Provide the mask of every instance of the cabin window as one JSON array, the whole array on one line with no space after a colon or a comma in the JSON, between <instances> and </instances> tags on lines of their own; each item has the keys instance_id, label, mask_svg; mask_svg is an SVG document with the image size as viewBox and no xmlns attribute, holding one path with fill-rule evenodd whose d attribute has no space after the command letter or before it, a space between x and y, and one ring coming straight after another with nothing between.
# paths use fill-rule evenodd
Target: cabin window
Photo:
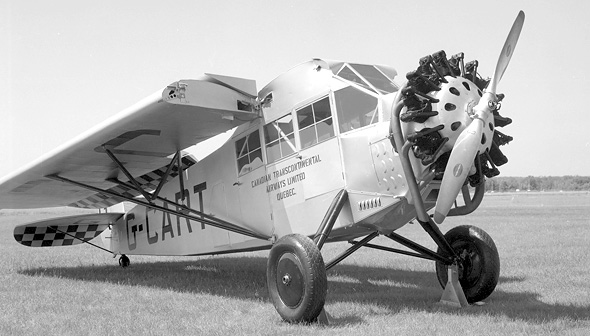
<instances>
[{"instance_id":1,"label":"cabin window","mask_svg":"<svg viewBox=\"0 0 590 336\"><path fill-rule=\"evenodd\" d=\"M260 134L258 130L255 131L237 140L235 144L239 177L263 165L262 152L260 138Z\"/></svg>"},{"instance_id":2,"label":"cabin window","mask_svg":"<svg viewBox=\"0 0 590 336\"><path fill-rule=\"evenodd\" d=\"M348 87L334 92L336 105L336 110L338 115L339 127L341 133L347 132L353 130L378 122L378 99L360 90L353 87Z\"/></svg>"},{"instance_id":3,"label":"cabin window","mask_svg":"<svg viewBox=\"0 0 590 336\"><path fill-rule=\"evenodd\" d=\"M290 114L264 126L264 135L266 146L266 153L268 164L291 154L296 151L292 115Z\"/></svg>"},{"instance_id":4,"label":"cabin window","mask_svg":"<svg viewBox=\"0 0 590 336\"><path fill-rule=\"evenodd\" d=\"M324 140L328 139L334 136L334 131L332 123L333 122L329 99L330 98L326 97L318 101L297 111L296 113L298 121L300 140L302 149L309 147Z\"/></svg>"}]
</instances>

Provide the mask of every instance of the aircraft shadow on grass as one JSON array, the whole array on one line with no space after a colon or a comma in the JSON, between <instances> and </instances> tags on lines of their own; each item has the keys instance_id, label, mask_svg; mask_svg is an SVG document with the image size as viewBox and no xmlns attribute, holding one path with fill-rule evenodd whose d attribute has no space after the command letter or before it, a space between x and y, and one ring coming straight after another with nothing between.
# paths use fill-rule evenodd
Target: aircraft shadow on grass
<instances>
[{"instance_id":1,"label":"aircraft shadow on grass","mask_svg":"<svg viewBox=\"0 0 590 336\"><path fill-rule=\"evenodd\" d=\"M434 272L401 270L392 268L386 268L341 264L328 271L328 292L326 309L330 314L330 304L335 302L371 304L388 310L393 313L409 309L435 312L439 311L462 315L496 315L536 323L544 323L557 319L590 320L590 307L559 304L548 304L540 300L541 295L533 292L505 292L498 288L486 301L485 305L459 309L445 306L436 303L442 292ZM40 276L57 277L76 280L149 287L198 294L206 293L234 298L266 301L270 303L266 287L266 257L223 257L188 261L138 263L126 268L115 266L96 266L40 268L24 270L18 273L30 276ZM338 317L332 316L331 325L364 323L361 317L352 315ZM510 282L524 282L525 278L513 277L500 277L500 284Z\"/></svg>"}]
</instances>

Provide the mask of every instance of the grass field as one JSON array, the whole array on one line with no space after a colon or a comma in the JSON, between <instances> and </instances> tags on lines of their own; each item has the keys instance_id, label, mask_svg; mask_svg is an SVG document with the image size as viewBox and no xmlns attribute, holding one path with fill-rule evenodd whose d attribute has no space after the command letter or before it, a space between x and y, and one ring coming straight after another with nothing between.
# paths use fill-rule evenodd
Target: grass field
<instances>
[{"instance_id":1,"label":"grass field","mask_svg":"<svg viewBox=\"0 0 590 336\"><path fill-rule=\"evenodd\" d=\"M86 245L61 248L30 248L19 245L12 237L12 228L17 224L64 214L63 210L15 211L0 211L0 334L101 335L179 335L183 334L208 335L386 335L468 334L483 335L512 334L535 335L549 334L570 335L588 335L590 329L590 193L519 193L487 195L480 209L468 216L449 219L442 228L444 232L456 225L469 224L481 227L494 238L501 256L501 276L499 285L483 306L456 309L436 304L442 292L436 278L433 262L369 249L362 249L328 272L329 288L326 309L331 317L331 325L292 325L282 322L268 298L265 282L266 252L197 258L131 257L132 266L123 270L109 254ZM434 245L418 225L409 225L397 231L434 249ZM340 243L324 246L324 258L328 259L348 246ZM381 243L393 246L389 241L379 238Z\"/></svg>"}]
</instances>

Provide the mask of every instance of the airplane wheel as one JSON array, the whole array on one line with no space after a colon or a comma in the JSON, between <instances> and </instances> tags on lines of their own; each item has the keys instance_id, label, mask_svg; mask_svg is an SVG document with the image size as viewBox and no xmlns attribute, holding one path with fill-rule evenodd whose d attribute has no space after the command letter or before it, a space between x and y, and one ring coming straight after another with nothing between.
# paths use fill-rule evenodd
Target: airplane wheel
<instances>
[{"instance_id":1,"label":"airplane wheel","mask_svg":"<svg viewBox=\"0 0 590 336\"><path fill-rule=\"evenodd\" d=\"M498 251L491 237L484 230L473 226L466 225L453 228L446 233L445 237L449 243L460 257L461 261L458 272L459 280L467 300L470 303L478 302L488 297L494 290L499 280L500 268L500 263ZM443 288L446 286L448 277L447 266L438 262L436 264L436 271L439 282ZM442 253L440 247L437 253Z\"/></svg>"},{"instance_id":2,"label":"airplane wheel","mask_svg":"<svg viewBox=\"0 0 590 336\"><path fill-rule=\"evenodd\" d=\"M267 284L270 296L277 311L284 320L290 322L311 322L315 320L323 308L327 292L327 281L325 265L320 251L311 239L300 234L292 234L283 237L277 241L270 251L267 267Z\"/></svg>"},{"instance_id":3,"label":"airplane wheel","mask_svg":"<svg viewBox=\"0 0 590 336\"><path fill-rule=\"evenodd\" d=\"M122 267L128 267L130 264L130 260L127 256L123 254L119 259L119 265Z\"/></svg>"}]
</instances>

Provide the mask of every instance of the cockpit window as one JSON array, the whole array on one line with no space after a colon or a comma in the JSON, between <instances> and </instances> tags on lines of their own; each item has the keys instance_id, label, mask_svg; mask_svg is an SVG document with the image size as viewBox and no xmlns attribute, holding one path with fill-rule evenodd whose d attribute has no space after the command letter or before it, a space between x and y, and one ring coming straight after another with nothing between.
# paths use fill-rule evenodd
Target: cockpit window
<instances>
[{"instance_id":1,"label":"cockpit window","mask_svg":"<svg viewBox=\"0 0 590 336\"><path fill-rule=\"evenodd\" d=\"M258 130L255 131L237 140L235 144L239 177L263 165L262 157L262 153L260 139L260 134Z\"/></svg>"},{"instance_id":2,"label":"cockpit window","mask_svg":"<svg viewBox=\"0 0 590 336\"><path fill-rule=\"evenodd\" d=\"M396 92L398 89L387 77L372 65L358 64L350 64L360 75L382 93L385 94Z\"/></svg>"},{"instance_id":3,"label":"cockpit window","mask_svg":"<svg viewBox=\"0 0 590 336\"><path fill-rule=\"evenodd\" d=\"M350 86L335 92L336 109L338 116L340 132L342 133L350 131L378 122L378 99L353 87Z\"/></svg>"},{"instance_id":4,"label":"cockpit window","mask_svg":"<svg viewBox=\"0 0 590 336\"><path fill-rule=\"evenodd\" d=\"M298 121L300 140L302 149L309 147L324 140L328 139L334 136L333 122L329 99L330 98L326 97L297 111L296 113Z\"/></svg>"},{"instance_id":5,"label":"cockpit window","mask_svg":"<svg viewBox=\"0 0 590 336\"><path fill-rule=\"evenodd\" d=\"M264 135L266 146L266 151L268 163L270 163L295 152L296 151L292 116L290 114L264 126Z\"/></svg>"},{"instance_id":6,"label":"cockpit window","mask_svg":"<svg viewBox=\"0 0 590 336\"><path fill-rule=\"evenodd\" d=\"M353 82L373 92L376 92L348 66L344 66L337 75L340 77Z\"/></svg>"}]
</instances>

